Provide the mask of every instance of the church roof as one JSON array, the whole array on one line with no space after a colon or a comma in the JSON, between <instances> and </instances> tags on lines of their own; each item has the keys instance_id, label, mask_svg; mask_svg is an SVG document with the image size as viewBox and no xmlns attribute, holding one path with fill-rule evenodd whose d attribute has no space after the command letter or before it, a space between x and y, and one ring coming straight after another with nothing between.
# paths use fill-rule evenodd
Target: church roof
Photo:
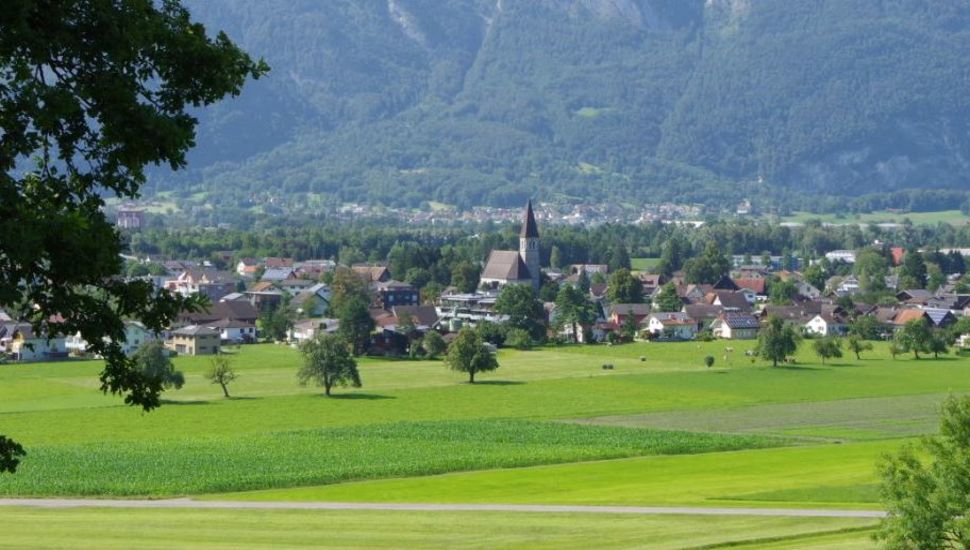
<instances>
[{"instance_id":1,"label":"church roof","mask_svg":"<svg viewBox=\"0 0 970 550\"><path fill-rule=\"evenodd\" d=\"M531 279L530 271L521 258L518 251L512 251L494 250L490 255L481 276L482 279L486 279L508 281L527 280Z\"/></svg>"},{"instance_id":2,"label":"church roof","mask_svg":"<svg viewBox=\"0 0 970 550\"><path fill-rule=\"evenodd\" d=\"M529 200L526 207L525 218L520 233L520 238L539 238L536 222L532 206L531 200Z\"/></svg>"}]
</instances>

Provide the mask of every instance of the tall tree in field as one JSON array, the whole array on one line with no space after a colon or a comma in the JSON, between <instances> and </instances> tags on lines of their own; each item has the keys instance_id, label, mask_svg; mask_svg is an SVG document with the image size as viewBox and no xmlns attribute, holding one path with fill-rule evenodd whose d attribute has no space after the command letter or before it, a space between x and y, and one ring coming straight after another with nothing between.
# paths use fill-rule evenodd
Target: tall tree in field
<instances>
[{"instance_id":1,"label":"tall tree in field","mask_svg":"<svg viewBox=\"0 0 970 550\"><path fill-rule=\"evenodd\" d=\"M861 352L866 351L871 351L873 347L872 343L865 341L860 337L851 333L847 339L848 350L855 354L857 360L861 360Z\"/></svg>"},{"instance_id":2,"label":"tall tree in field","mask_svg":"<svg viewBox=\"0 0 970 550\"><path fill-rule=\"evenodd\" d=\"M612 304L625 303L643 303L643 286L640 280L633 276L628 269L619 269L611 274L609 278L607 290L608 298Z\"/></svg>"},{"instance_id":3,"label":"tall tree in field","mask_svg":"<svg viewBox=\"0 0 970 550\"><path fill-rule=\"evenodd\" d=\"M660 291L655 297L653 301L653 305L656 311L663 312L680 312L684 305L683 300L678 296L676 287L672 281L663 285Z\"/></svg>"},{"instance_id":4,"label":"tall tree in field","mask_svg":"<svg viewBox=\"0 0 970 550\"><path fill-rule=\"evenodd\" d=\"M895 338L901 349L905 352L912 352L916 360L920 359L919 353L931 353L930 345L933 335L928 321L924 318L918 318L907 322L897 334Z\"/></svg>"},{"instance_id":5,"label":"tall tree in field","mask_svg":"<svg viewBox=\"0 0 970 550\"><path fill-rule=\"evenodd\" d=\"M881 492L888 514L881 524L878 536L891 549L907 549L970 548L970 397L949 397L943 404L938 436L923 441L921 452L909 445L897 454L884 460L880 467L882 481Z\"/></svg>"},{"instance_id":6,"label":"tall tree in field","mask_svg":"<svg viewBox=\"0 0 970 550\"><path fill-rule=\"evenodd\" d=\"M356 362L349 351L350 345L345 339L338 335L328 334L319 334L314 338L303 343L300 349L303 356L303 365L298 372L298 379L301 385L305 386L311 382L323 387L327 396L331 395L332 388L336 386L346 386L361 387L361 381Z\"/></svg>"},{"instance_id":7,"label":"tall tree in field","mask_svg":"<svg viewBox=\"0 0 970 550\"><path fill-rule=\"evenodd\" d=\"M537 299L534 291L530 285L509 284L502 288L495 302L494 311L499 314L509 316L506 325L511 328L517 328L527 331L535 340L544 340L545 330L544 319L545 313L541 302Z\"/></svg>"},{"instance_id":8,"label":"tall tree in field","mask_svg":"<svg viewBox=\"0 0 970 550\"><path fill-rule=\"evenodd\" d=\"M480 372L487 372L497 369L499 365L494 355L488 351L479 335L473 330L466 328L461 330L449 347L447 358L447 363L452 370L467 373L469 377L469 383L474 383L476 374Z\"/></svg>"},{"instance_id":9,"label":"tall tree in field","mask_svg":"<svg viewBox=\"0 0 970 550\"><path fill-rule=\"evenodd\" d=\"M185 154L194 144L196 120L188 111L239 93L246 79L260 76L269 68L253 60L221 33L212 39L178 2L143 0L39 2L31 0L5 0L0 17L0 236L0 303L0 307L32 324L39 334L81 334L91 350L106 361L100 379L102 391L125 395L125 403L151 410L160 404L161 381L144 376L123 352L125 318L137 318L151 330L162 330L184 309L199 309L201 302L156 290L150 282L120 280L122 243L119 234L103 214L104 196L137 199L148 164L163 164L175 169L186 166ZM0 471L13 471L22 448L0 435Z\"/></svg>"},{"instance_id":10,"label":"tall tree in field","mask_svg":"<svg viewBox=\"0 0 970 550\"><path fill-rule=\"evenodd\" d=\"M211 359L209 368L205 374L206 378L213 384L218 384L224 392L225 399L231 398L228 389L229 384L236 380L238 376L232 366L230 359L223 355L218 355Z\"/></svg>"},{"instance_id":11,"label":"tall tree in field","mask_svg":"<svg viewBox=\"0 0 970 550\"><path fill-rule=\"evenodd\" d=\"M770 317L767 324L759 333L757 351L761 357L772 362L773 367L777 366L778 362L794 354L797 350L799 342L799 337L792 326L783 322L782 318Z\"/></svg>"},{"instance_id":12,"label":"tall tree in field","mask_svg":"<svg viewBox=\"0 0 970 550\"><path fill-rule=\"evenodd\" d=\"M841 341L833 337L825 337L813 340L813 349L817 356L821 359L823 364L825 364L826 359L835 358L841 358L843 354L841 347Z\"/></svg>"},{"instance_id":13,"label":"tall tree in field","mask_svg":"<svg viewBox=\"0 0 970 550\"><path fill-rule=\"evenodd\" d=\"M574 341L579 340L580 327L591 324L595 321L596 316L593 304L587 299L585 294L577 288L568 284L564 284L560 288L556 298L555 318L558 329L567 325L571 327Z\"/></svg>"},{"instance_id":14,"label":"tall tree in field","mask_svg":"<svg viewBox=\"0 0 970 550\"><path fill-rule=\"evenodd\" d=\"M185 380L183 373L175 369L168 352L160 341L152 340L144 343L137 349L132 358L140 374L148 380L152 381L161 387L167 389L173 388L177 390L183 387Z\"/></svg>"}]
</instances>

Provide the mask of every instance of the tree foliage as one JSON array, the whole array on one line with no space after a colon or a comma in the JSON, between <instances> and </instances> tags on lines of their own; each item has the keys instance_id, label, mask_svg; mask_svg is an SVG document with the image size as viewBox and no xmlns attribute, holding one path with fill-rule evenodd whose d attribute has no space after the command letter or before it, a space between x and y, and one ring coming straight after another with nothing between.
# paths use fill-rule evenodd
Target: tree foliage
<instances>
[{"instance_id":1,"label":"tree foliage","mask_svg":"<svg viewBox=\"0 0 970 550\"><path fill-rule=\"evenodd\" d=\"M303 364L297 374L299 383L304 386L311 382L323 387L327 396L331 395L332 388L336 386L346 386L361 387L361 381L356 362L350 352L350 343L341 336L332 334L318 334L315 338L307 341L301 345L300 350L303 356Z\"/></svg>"},{"instance_id":2,"label":"tree foliage","mask_svg":"<svg viewBox=\"0 0 970 550\"><path fill-rule=\"evenodd\" d=\"M970 548L970 397L953 397L947 399L942 406L939 436L924 439L920 449L908 446L894 456L888 457L880 464L881 492L888 514L881 524L878 536L890 549Z\"/></svg>"},{"instance_id":3,"label":"tree foliage","mask_svg":"<svg viewBox=\"0 0 970 550\"><path fill-rule=\"evenodd\" d=\"M434 359L444 353L447 349L447 345L442 336L437 331L431 330L426 333L422 340L422 347L429 358Z\"/></svg>"},{"instance_id":4,"label":"tree foliage","mask_svg":"<svg viewBox=\"0 0 970 550\"><path fill-rule=\"evenodd\" d=\"M247 78L263 75L267 65L254 61L220 32L214 39L176 2L147 1L38 3L28 0L9 0L0 17L0 234L18 238L0 238L0 307L33 324L37 333L70 334L80 332L92 351L106 359L100 378L102 391L125 395L125 402L149 410L159 405L162 380L145 376L122 350L125 318L137 318L151 330L161 331L182 309L202 307L200 300L180 298L157 290L145 280L127 282L114 277L121 272L121 239L102 211L105 196L138 197L148 164L164 164L175 170L186 165L186 152L194 145L196 120L188 110L211 104L228 95L238 94Z\"/></svg>"},{"instance_id":5,"label":"tree foliage","mask_svg":"<svg viewBox=\"0 0 970 550\"><path fill-rule=\"evenodd\" d=\"M840 339L833 337L824 337L813 340L813 350L817 356L821 359L824 365L827 359L836 358L840 358L843 356L842 347L842 343Z\"/></svg>"},{"instance_id":6,"label":"tree foliage","mask_svg":"<svg viewBox=\"0 0 970 550\"><path fill-rule=\"evenodd\" d=\"M557 328L570 327L574 341L579 339L581 328L587 326L595 321L596 316L593 304L587 299L586 294L576 287L565 283L560 288L555 300L555 320Z\"/></svg>"},{"instance_id":7,"label":"tree foliage","mask_svg":"<svg viewBox=\"0 0 970 550\"><path fill-rule=\"evenodd\" d=\"M772 362L773 367L777 366L778 362L784 360L796 352L800 341L798 334L790 324L786 324L780 317L770 317L766 325L759 331L757 351L761 357Z\"/></svg>"},{"instance_id":8,"label":"tree foliage","mask_svg":"<svg viewBox=\"0 0 970 550\"><path fill-rule=\"evenodd\" d=\"M533 339L542 340L545 332L544 318L545 314L542 303L536 298L535 292L531 286L527 285L510 284L503 287L496 300L494 307L495 312L508 317L506 323L508 327L521 329L527 332Z\"/></svg>"},{"instance_id":9,"label":"tree foliage","mask_svg":"<svg viewBox=\"0 0 970 550\"><path fill-rule=\"evenodd\" d=\"M159 340L151 340L141 344L132 357L138 371L144 378L165 389L181 389L185 381L184 374L180 371L176 370L169 356L169 352Z\"/></svg>"},{"instance_id":10,"label":"tree foliage","mask_svg":"<svg viewBox=\"0 0 970 550\"><path fill-rule=\"evenodd\" d=\"M607 293L609 301L614 304L626 303L630 304L643 302L643 286L639 279L633 276L629 269L622 268L617 270L610 274L608 282Z\"/></svg>"},{"instance_id":11,"label":"tree foliage","mask_svg":"<svg viewBox=\"0 0 970 550\"><path fill-rule=\"evenodd\" d=\"M675 284L670 282L663 285L659 293L654 297L653 304L655 310L661 312L680 312L684 305L683 300L678 296Z\"/></svg>"},{"instance_id":12,"label":"tree foliage","mask_svg":"<svg viewBox=\"0 0 970 550\"><path fill-rule=\"evenodd\" d=\"M229 357L222 355L217 355L210 360L210 366L204 376L213 384L218 384L224 392L225 399L231 398L227 387L238 378L237 374L231 363Z\"/></svg>"},{"instance_id":13,"label":"tree foliage","mask_svg":"<svg viewBox=\"0 0 970 550\"><path fill-rule=\"evenodd\" d=\"M861 360L861 353L864 351L871 351L873 347L872 343L864 340L859 336L851 333L847 339L847 347L855 356L857 360Z\"/></svg>"},{"instance_id":14,"label":"tree foliage","mask_svg":"<svg viewBox=\"0 0 970 550\"><path fill-rule=\"evenodd\" d=\"M912 352L915 359L920 359L919 353L932 353L930 345L933 339L933 335L928 319L922 318L910 320L897 333L895 337L895 341L903 352Z\"/></svg>"},{"instance_id":15,"label":"tree foliage","mask_svg":"<svg viewBox=\"0 0 970 550\"><path fill-rule=\"evenodd\" d=\"M449 347L447 359L447 363L452 370L467 373L469 377L469 383L474 383L476 374L482 372L487 372L497 369L499 365L494 355L486 348L484 343L476 331L469 329L462 329Z\"/></svg>"}]
</instances>

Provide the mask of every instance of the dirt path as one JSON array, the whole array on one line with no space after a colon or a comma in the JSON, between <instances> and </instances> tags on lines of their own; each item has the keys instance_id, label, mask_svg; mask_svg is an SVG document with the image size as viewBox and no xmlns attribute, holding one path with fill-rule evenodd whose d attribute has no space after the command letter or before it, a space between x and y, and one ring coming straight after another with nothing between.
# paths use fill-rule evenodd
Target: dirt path
<instances>
[{"instance_id":1,"label":"dirt path","mask_svg":"<svg viewBox=\"0 0 970 550\"><path fill-rule=\"evenodd\" d=\"M77 507L108 508L161 508L288 510L363 510L386 511L481 511L504 512L551 513L641 514L646 515L703 515L856 518L883 518L886 512L869 510L757 508L659 507L625 506L543 505L508 504L451 504L381 503L300 502L210 501L185 498L158 500L60 499L8 499L0 499L0 507L72 508Z\"/></svg>"}]
</instances>

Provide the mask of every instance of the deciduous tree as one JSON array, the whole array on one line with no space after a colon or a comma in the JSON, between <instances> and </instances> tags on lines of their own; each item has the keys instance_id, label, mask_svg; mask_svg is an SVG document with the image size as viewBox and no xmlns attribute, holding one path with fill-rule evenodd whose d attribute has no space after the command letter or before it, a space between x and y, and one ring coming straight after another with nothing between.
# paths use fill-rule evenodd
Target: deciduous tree
<instances>
[{"instance_id":1,"label":"deciduous tree","mask_svg":"<svg viewBox=\"0 0 970 550\"><path fill-rule=\"evenodd\" d=\"M873 347L872 343L865 341L859 336L851 333L847 339L848 350L855 354L857 360L861 360L861 352L866 351L871 351Z\"/></svg>"},{"instance_id":2,"label":"deciduous tree","mask_svg":"<svg viewBox=\"0 0 970 550\"><path fill-rule=\"evenodd\" d=\"M611 274L609 278L607 291L610 302L614 304L627 303L643 303L643 287L641 281L632 275L628 269L619 269Z\"/></svg>"},{"instance_id":3,"label":"deciduous tree","mask_svg":"<svg viewBox=\"0 0 970 550\"><path fill-rule=\"evenodd\" d=\"M356 362L350 352L350 343L341 336L332 334L319 334L314 338L303 343L300 348L303 358L303 365L298 372L298 379L301 385L305 386L311 382L324 387L326 396L330 396L332 388L336 386L346 386L361 387L361 381Z\"/></svg>"},{"instance_id":4,"label":"deciduous tree","mask_svg":"<svg viewBox=\"0 0 970 550\"><path fill-rule=\"evenodd\" d=\"M480 372L487 372L497 369L499 365L495 357L485 346L483 341L475 331L466 328L461 330L448 349L447 363L452 370L467 373L469 377L469 383L474 383L476 374Z\"/></svg>"},{"instance_id":5,"label":"deciduous tree","mask_svg":"<svg viewBox=\"0 0 970 550\"><path fill-rule=\"evenodd\" d=\"M684 305L683 300L677 295L676 287L673 282L668 282L662 286L660 292L654 297L653 304L655 310L661 312L680 312Z\"/></svg>"},{"instance_id":6,"label":"deciduous tree","mask_svg":"<svg viewBox=\"0 0 970 550\"><path fill-rule=\"evenodd\" d=\"M841 347L841 342L839 339L832 337L826 337L822 338L819 338L813 341L813 349L817 356L821 359L823 364L825 364L826 360L832 358L841 358L843 354Z\"/></svg>"},{"instance_id":7,"label":"deciduous tree","mask_svg":"<svg viewBox=\"0 0 970 550\"><path fill-rule=\"evenodd\" d=\"M133 355L133 361L141 375L157 384L161 387L167 389L173 388L177 390L183 387L185 380L183 373L175 369L168 352L159 340L150 340L140 345Z\"/></svg>"},{"instance_id":8,"label":"deciduous tree","mask_svg":"<svg viewBox=\"0 0 970 550\"><path fill-rule=\"evenodd\" d=\"M62 2L40 3L29 0L7 0L0 21L0 235L13 236L0 239L0 307L34 325L36 332L50 334L81 334L92 350L106 360L100 378L102 391L125 395L125 403L151 410L160 404L161 380L147 378L123 352L125 318L137 318L151 330L162 330L184 309L199 309L203 302L156 290L149 281L121 281L121 237L103 213L104 197L136 198L144 181L144 166L161 163L177 170L186 164L185 155L194 143L196 120L189 111L239 93L246 79L262 75L269 67L253 60L221 33L212 39L177 1L123 0L111 2ZM21 448L6 438L0 438L0 471L13 471Z\"/></svg>"},{"instance_id":9,"label":"deciduous tree","mask_svg":"<svg viewBox=\"0 0 970 550\"><path fill-rule=\"evenodd\" d=\"M210 360L210 366L205 375L208 380L213 384L218 384L223 391L226 398L230 397L228 390L229 384L236 380L238 376L233 367L229 358L223 355L217 355Z\"/></svg>"},{"instance_id":10,"label":"deciduous tree","mask_svg":"<svg viewBox=\"0 0 970 550\"><path fill-rule=\"evenodd\" d=\"M761 357L772 362L773 367L777 366L778 362L783 360L797 351L799 338L793 327L777 317L770 317L767 324L759 333L757 351Z\"/></svg>"}]
</instances>

